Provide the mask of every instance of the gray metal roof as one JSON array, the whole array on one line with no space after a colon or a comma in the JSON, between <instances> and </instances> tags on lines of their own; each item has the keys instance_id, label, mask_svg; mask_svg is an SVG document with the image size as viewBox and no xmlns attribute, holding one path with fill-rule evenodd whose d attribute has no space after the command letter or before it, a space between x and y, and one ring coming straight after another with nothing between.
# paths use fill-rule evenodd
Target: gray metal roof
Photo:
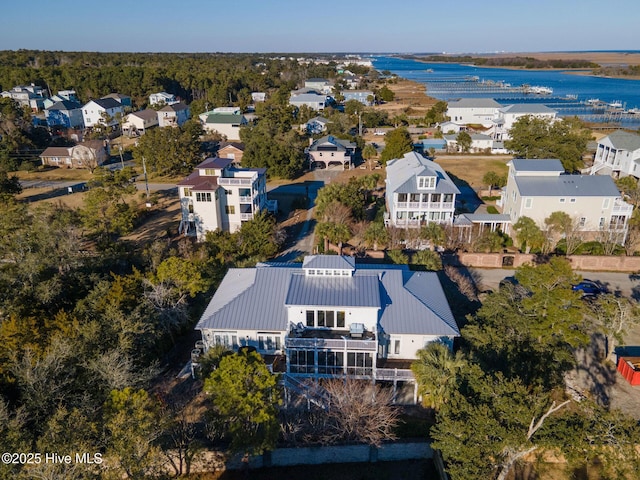
<instances>
[{"instance_id":1,"label":"gray metal roof","mask_svg":"<svg viewBox=\"0 0 640 480\"><path fill-rule=\"evenodd\" d=\"M563 172L565 171L559 159L526 159L514 158L508 163L512 164L516 172Z\"/></svg>"},{"instance_id":2,"label":"gray metal roof","mask_svg":"<svg viewBox=\"0 0 640 480\"><path fill-rule=\"evenodd\" d=\"M50 111L57 110L70 110L81 109L82 105L75 101L66 100L62 100L56 102L46 109Z\"/></svg>"},{"instance_id":3,"label":"gray metal roof","mask_svg":"<svg viewBox=\"0 0 640 480\"><path fill-rule=\"evenodd\" d=\"M336 146L339 151L344 151L348 149L355 149L357 146L357 144L348 140L338 138L331 135L327 135L313 142L313 143L309 148L310 151L315 151L321 146L330 144Z\"/></svg>"},{"instance_id":4,"label":"gray metal roof","mask_svg":"<svg viewBox=\"0 0 640 480\"><path fill-rule=\"evenodd\" d=\"M607 139L615 149L628 151L633 152L640 149L640 135L639 135L621 130L618 130L601 139L598 143L601 144Z\"/></svg>"},{"instance_id":5,"label":"gray metal roof","mask_svg":"<svg viewBox=\"0 0 640 480\"><path fill-rule=\"evenodd\" d=\"M106 97L98 99L94 99L87 103L85 106L92 101L101 107L105 109L109 109L122 107L122 104L113 98L109 97Z\"/></svg>"},{"instance_id":6,"label":"gray metal roof","mask_svg":"<svg viewBox=\"0 0 640 480\"><path fill-rule=\"evenodd\" d=\"M499 108L503 106L503 105L490 98L463 98L456 101L452 101L448 103L448 109L455 108Z\"/></svg>"},{"instance_id":7,"label":"gray metal roof","mask_svg":"<svg viewBox=\"0 0 640 480\"><path fill-rule=\"evenodd\" d=\"M464 213L456 217L454 224L467 225L471 223L477 223L500 222L510 222L511 220L510 215L506 214L496 214L482 213L476 214ZM465 222L466 219L470 223Z\"/></svg>"},{"instance_id":8,"label":"gray metal roof","mask_svg":"<svg viewBox=\"0 0 640 480\"><path fill-rule=\"evenodd\" d=\"M310 256L305 256L302 267L306 269L308 268L319 269L346 269L353 270L355 267L355 261L354 257L333 255L314 255Z\"/></svg>"},{"instance_id":9,"label":"gray metal roof","mask_svg":"<svg viewBox=\"0 0 640 480\"><path fill-rule=\"evenodd\" d=\"M531 176L516 176L514 179L518 188L520 195L524 197L534 197L538 196L557 197L620 197L620 193L611 177L602 175L573 175L565 174L557 176L546 176L541 177Z\"/></svg>"},{"instance_id":10,"label":"gray metal roof","mask_svg":"<svg viewBox=\"0 0 640 480\"><path fill-rule=\"evenodd\" d=\"M303 277L302 264L260 264L255 268L229 270L195 328L199 329L287 331L287 319L286 304L315 305L355 306L380 307L379 322L382 329L389 334L446 335L459 335L459 331L436 273L430 272L411 272L406 265L388 265L358 264L353 277ZM332 303L319 303L330 298Z\"/></svg>"},{"instance_id":11,"label":"gray metal roof","mask_svg":"<svg viewBox=\"0 0 640 480\"><path fill-rule=\"evenodd\" d=\"M395 159L388 161L386 165L387 180L387 195L391 195L394 193L443 193L460 194L459 190L451 180L448 175L440 165L415 152L409 152L400 159ZM417 176L438 176L435 190L418 189Z\"/></svg>"},{"instance_id":12,"label":"gray metal roof","mask_svg":"<svg viewBox=\"0 0 640 480\"><path fill-rule=\"evenodd\" d=\"M558 112L542 104L512 104L500 109L501 112L506 113L529 114L555 114Z\"/></svg>"},{"instance_id":13,"label":"gray metal roof","mask_svg":"<svg viewBox=\"0 0 640 480\"><path fill-rule=\"evenodd\" d=\"M285 301L285 305L325 306L344 307L368 307L381 308L380 294L378 277L374 274L343 277L333 276L325 277L307 276L303 273L291 274L288 292Z\"/></svg>"},{"instance_id":14,"label":"gray metal roof","mask_svg":"<svg viewBox=\"0 0 640 480\"><path fill-rule=\"evenodd\" d=\"M326 102L326 95L321 95L309 93L302 93L304 94L291 95L289 102L291 103L320 102Z\"/></svg>"}]
</instances>

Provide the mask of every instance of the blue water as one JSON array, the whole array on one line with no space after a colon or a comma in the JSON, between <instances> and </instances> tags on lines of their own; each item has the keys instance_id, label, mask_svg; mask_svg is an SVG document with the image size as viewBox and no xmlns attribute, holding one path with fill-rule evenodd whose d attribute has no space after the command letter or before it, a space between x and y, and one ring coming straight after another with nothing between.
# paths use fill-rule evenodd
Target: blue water
<instances>
[{"instance_id":1,"label":"blue water","mask_svg":"<svg viewBox=\"0 0 640 480\"><path fill-rule=\"evenodd\" d=\"M463 81L465 77L479 77L480 81L506 82L515 87L526 84L553 88L553 95L548 97L517 94L512 92L497 93L457 92L433 94L436 98L444 100L465 97L490 97L501 103L501 99L515 103L514 98L520 97L524 101L534 101L547 104L552 108L558 108L558 99L570 95L578 95L577 102L585 102L590 99L598 99L607 103L621 101L625 109L640 108L640 80L615 79L572 74L561 71L536 71L495 68L486 68L460 64L424 63L413 60L393 57L373 57L374 68L381 70L388 70L404 78L426 84L429 96L429 82ZM572 104L578 107L576 102L568 102L566 108L570 108ZM571 114L568 109L564 114Z\"/></svg>"}]
</instances>

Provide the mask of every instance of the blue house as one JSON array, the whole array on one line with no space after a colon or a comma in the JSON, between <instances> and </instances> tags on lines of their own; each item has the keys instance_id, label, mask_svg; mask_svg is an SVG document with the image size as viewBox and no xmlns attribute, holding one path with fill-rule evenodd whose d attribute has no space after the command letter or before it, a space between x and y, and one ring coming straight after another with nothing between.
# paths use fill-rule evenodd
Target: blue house
<instances>
[{"instance_id":1,"label":"blue house","mask_svg":"<svg viewBox=\"0 0 640 480\"><path fill-rule=\"evenodd\" d=\"M57 127L72 128L84 128L84 123L82 111L82 106L77 102L69 100L63 100L56 102L45 110L45 115L47 124L49 128Z\"/></svg>"},{"instance_id":2,"label":"blue house","mask_svg":"<svg viewBox=\"0 0 640 480\"><path fill-rule=\"evenodd\" d=\"M356 100L366 106L371 106L373 102L368 99L374 98L374 94L372 91L364 90L344 90L340 93L344 96L344 101L346 102L350 100Z\"/></svg>"}]
</instances>

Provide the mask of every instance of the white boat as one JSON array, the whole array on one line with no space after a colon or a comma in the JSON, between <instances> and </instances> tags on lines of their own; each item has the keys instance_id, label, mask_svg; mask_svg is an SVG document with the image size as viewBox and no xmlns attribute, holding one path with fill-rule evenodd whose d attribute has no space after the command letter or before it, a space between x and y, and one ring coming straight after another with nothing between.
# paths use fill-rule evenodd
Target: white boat
<instances>
[{"instance_id":1,"label":"white boat","mask_svg":"<svg viewBox=\"0 0 640 480\"><path fill-rule=\"evenodd\" d=\"M626 112L630 114L635 114L640 115L640 108L636 108L638 107L627 110L629 111Z\"/></svg>"},{"instance_id":2,"label":"white boat","mask_svg":"<svg viewBox=\"0 0 640 480\"><path fill-rule=\"evenodd\" d=\"M549 87L543 86L528 86L530 87L526 87L526 93L529 93L541 95L549 95L553 93L553 89Z\"/></svg>"},{"instance_id":3,"label":"white boat","mask_svg":"<svg viewBox=\"0 0 640 480\"><path fill-rule=\"evenodd\" d=\"M600 100L597 98L591 98L586 101L586 103L592 105L596 105L600 103Z\"/></svg>"},{"instance_id":4,"label":"white boat","mask_svg":"<svg viewBox=\"0 0 640 480\"><path fill-rule=\"evenodd\" d=\"M615 108L622 108L623 106L623 105L621 101L620 101L617 100L610 103L609 104L610 107Z\"/></svg>"}]
</instances>

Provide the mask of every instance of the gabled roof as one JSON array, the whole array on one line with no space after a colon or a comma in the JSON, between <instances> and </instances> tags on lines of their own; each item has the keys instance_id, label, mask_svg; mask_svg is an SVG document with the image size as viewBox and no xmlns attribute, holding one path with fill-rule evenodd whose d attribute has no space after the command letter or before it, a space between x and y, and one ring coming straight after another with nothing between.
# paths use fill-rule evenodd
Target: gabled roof
<instances>
[{"instance_id":1,"label":"gabled roof","mask_svg":"<svg viewBox=\"0 0 640 480\"><path fill-rule=\"evenodd\" d=\"M43 151L39 156L42 157L64 157L71 156L71 147L49 147Z\"/></svg>"},{"instance_id":2,"label":"gabled roof","mask_svg":"<svg viewBox=\"0 0 640 480\"><path fill-rule=\"evenodd\" d=\"M387 194L400 193L441 193L460 194L460 191L452 181L448 175L440 165L430 160L415 152L409 152L404 155L403 158L391 160L386 163L387 181ZM418 188L417 176L437 176L436 188L428 190Z\"/></svg>"},{"instance_id":3,"label":"gabled roof","mask_svg":"<svg viewBox=\"0 0 640 480\"><path fill-rule=\"evenodd\" d=\"M493 99L489 98L463 98L456 101L452 101L448 103L448 109L455 108L499 108L503 106Z\"/></svg>"},{"instance_id":4,"label":"gabled roof","mask_svg":"<svg viewBox=\"0 0 640 480\"><path fill-rule=\"evenodd\" d=\"M317 94L307 93L301 94L292 94L289 101L292 102L304 103L305 102L317 102L322 101L322 102L326 101L326 96Z\"/></svg>"},{"instance_id":5,"label":"gabled roof","mask_svg":"<svg viewBox=\"0 0 640 480\"><path fill-rule=\"evenodd\" d=\"M106 98L94 99L87 103L86 105L87 105L92 102L96 103L99 106L104 109L121 108L122 104L113 98L108 97Z\"/></svg>"},{"instance_id":6,"label":"gabled roof","mask_svg":"<svg viewBox=\"0 0 640 480\"><path fill-rule=\"evenodd\" d=\"M364 307L380 308L379 321L380 327L388 334L403 334L453 336L459 335L459 330L436 274L432 272L410 272L406 265L389 265L357 264L355 274L350 277L304 277L301 264L266 263L253 268L229 270L196 326L196 329L283 331L288 330L286 305L301 301L301 306L314 304L339 307L348 307L350 302L362 302Z\"/></svg>"},{"instance_id":7,"label":"gabled roof","mask_svg":"<svg viewBox=\"0 0 640 480\"><path fill-rule=\"evenodd\" d=\"M557 114L557 111L550 108L543 104L513 104L507 106L500 109L500 111L504 113L523 114Z\"/></svg>"},{"instance_id":8,"label":"gabled roof","mask_svg":"<svg viewBox=\"0 0 640 480\"><path fill-rule=\"evenodd\" d=\"M245 147L243 143L239 142L222 142L219 147L218 151L219 151L225 148L232 147L242 151L246 150L245 149Z\"/></svg>"},{"instance_id":9,"label":"gabled roof","mask_svg":"<svg viewBox=\"0 0 640 480\"><path fill-rule=\"evenodd\" d=\"M310 151L315 151L321 146L330 144L337 147L338 151L345 151L348 149L354 149L358 146L356 144L347 140L340 139L331 135L322 137L314 142L309 148Z\"/></svg>"},{"instance_id":10,"label":"gabled roof","mask_svg":"<svg viewBox=\"0 0 640 480\"><path fill-rule=\"evenodd\" d=\"M132 112L128 115L134 116L140 118L144 120L150 120L157 119L157 113L155 110L151 109L144 109L146 110L135 111L137 112Z\"/></svg>"},{"instance_id":11,"label":"gabled roof","mask_svg":"<svg viewBox=\"0 0 640 480\"><path fill-rule=\"evenodd\" d=\"M111 93L101 98L105 99L108 98L116 99L116 102L119 98L121 100L126 99L130 99L131 97L127 95L118 93Z\"/></svg>"},{"instance_id":12,"label":"gabled roof","mask_svg":"<svg viewBox=\"0 0 640 480\"><path fill-rule=\"evenodd\" d=\"M67 100L61 100L57 101L45 110L53 111L56 110L56 111L65 110L74 110L83 108L78 102Z\"/></svg>"},{"instance_id":13,"label":"gabled roof","mask_svg":"<svg viewBox=\"0 0 640 480\"><path fill-rule=\"evenodd\" d=\"M179 102L166 106L159 110L161 112L167 112L172 111L176 112L178 111L187 110L189 107L185 104L181 102Z\"/></svg>"},{"instance_id":14,"label":"gabled roof","mask_svg":"<svg viewBox=\"0 0 640 480\"><path fill-rule=\"evenodd\" d=\"M621 130L618 130L602 138L598 143L603 143L604 140L608 140L615 149L620 150L624 150L629 152L633 152L640 149L640 135L639 135Z\"/></svg>"}]
</instances>

